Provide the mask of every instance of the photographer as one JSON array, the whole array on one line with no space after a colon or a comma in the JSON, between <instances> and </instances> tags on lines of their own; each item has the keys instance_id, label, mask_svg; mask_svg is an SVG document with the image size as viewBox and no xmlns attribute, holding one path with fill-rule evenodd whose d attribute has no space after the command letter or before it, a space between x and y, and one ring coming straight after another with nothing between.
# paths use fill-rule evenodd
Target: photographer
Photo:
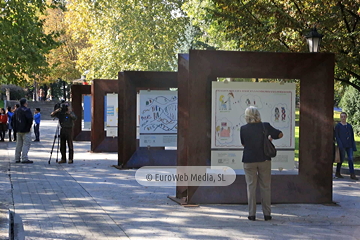
<instances>
[{"instance_id":1,"label":"photographer","mask_svg":"<svg viewBox=\"0 0 360 240\"><path fill-rule=\"evenodd\" d=\"M62 103L55 105L60 107L51 113L51 117L55 117L59 119L60 127L61 125L60 136L60 150L62 157L61 161L58 162L59 164L64 163L66 163L66 142L68 143L69 153L69 159L68 163L71 164L73 163L73 157L74 153L73 146L73 130L74 122L77 118L74 113L70 110L68 103L62 102L60 102Z\"/></svg>"}]
</instances>

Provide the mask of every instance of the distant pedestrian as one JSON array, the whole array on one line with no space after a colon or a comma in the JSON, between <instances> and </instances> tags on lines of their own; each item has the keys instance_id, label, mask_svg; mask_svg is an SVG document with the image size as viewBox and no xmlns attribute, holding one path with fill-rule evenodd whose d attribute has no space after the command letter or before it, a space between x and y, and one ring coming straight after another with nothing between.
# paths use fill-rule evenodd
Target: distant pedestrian
<instances>
[{"instance_id":1,"label":"distant pedestrian","mask_svg":"<svg viewBox=\"0 0 360 240\"><path fill-rule=\"evenodd\" d=\"M16 128L15 130L12 126L13 129L14 139L12 140L17 141L17 135ZM15 114L16 108L17 110L20 106L20 104L18 103L14 105L14 111L13 111Z\"/></svg>"},{"instance_id":2,"label":"distant pedestrian","mask_svg":"<svg viewBox=\"0 0 360 240\"><path fill-rule=\"evenodd\" d=\"M41 119L40 108L35 108L34 115L34 128L35 138L34 142L40 142L40 121Z\"/></svg>"},{"instance_id":3,"label":"distant pedestrian","mask_svg":"<svg viewBox=\"0 0 360 240\"><path fill-rule=\"evenodd\" d=\"M46 97L47 101L52 101L51 88L50 86L47 91L47 96Z\"/></svg>"},{"instance_id":4,"label":"distant pedestrian","mask_svg":"<svg viewBox=\"0 0 360 240\"><path fill-rule=\"evenodd\" d=\"M0 141L3 142L4 140L7 129L7 119L8 121L7 115L4 108L1 108L0 111Z\"/></svg>"},{"instance_id":5,"label":"distant pedestrian","mask_svg":"<svg viewBox=\"0 0 360 240\"><path fill-rule=\"evenodd\" d=\"M12 125L13 129L17 131L17 140L15 154L15 163L34 163L28 159L28 152L30 148L31 142L31 132L30 132L33 120L33 116L30 109L27 106L27 100L23 97L20 101L20 107L15 110L12 121Z\"/></svg>"},{"instance_id":6,"label":"distant pedestrian","mask_svg":"<svg viewBox=\"0 0 360 240\"><path fill-rule=\"evenodd\" d=\"M351 124L347 123L347 113L343 112L341 112L340 116L341 122L338 123L335 127L335 133L337 144L339 148L340 154L340 163L337 163L336 172L335 177L339 178L343 178L343 177L340 172L342 164L345 158L345 152L347 155L350 174L350 178L354 180L358 180L358 179L355 175L354 167L353 162L353 151L357 151L355 139L354 141L354 133Z\"/></svg>"},{"instance_id":7,"label":"distant pedestrian","mask_svg":"<svg viewBox=\"0 0 360 240\"><path fill-rule=\"evenodd\" d=\"M8 130L9 142L13 141L12 140L12 135L11 137L12 133L11 135L12 131L12 128L11 123L13 115L14 114L11 107L9 106L7 109L8 125Z\"/></svg>"},{"instance_id":8,"label":"distant pedestrian","mask_svg":"<svg viewBox=\"0 0 360 240\"><path fill-rule=\"evenodd\" d=\"M39 132L40 123L41 119L40 108L36 108L34 112L34 130L35 138L34 142L39 142L40 140L40 130Z\"/></svg>"},{"instance_id":9,"label":"distant pedestrian","mask_svg":"<svg viewBox=\"0 0 360 240\"><path fill-rule=\"evenodd\" d=\"M256 221L256 188L259 181L262 208L265 221L272 220L271 211L271 158L265 155L264 150L264 132L267 132L267 136L271 136L270 140L275 139L279 139L283 137L283 132L272 127L269 123L261 122L261 117L257 107L250 106L245 111L245 117L247 124L240 127L240 139L244 148L242 160L244 168L246 184L247 184L247 193L249 212L248 220Z\"/></svg>"}]
</instances>

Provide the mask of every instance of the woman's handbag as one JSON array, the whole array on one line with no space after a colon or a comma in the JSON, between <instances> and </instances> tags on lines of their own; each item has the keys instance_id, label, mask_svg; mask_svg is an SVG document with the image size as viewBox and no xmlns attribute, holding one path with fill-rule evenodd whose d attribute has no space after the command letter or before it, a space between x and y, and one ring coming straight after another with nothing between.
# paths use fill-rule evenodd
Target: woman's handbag
<instances>
[{"instance_id":1,"label":"woman's handbag","mask_svg":"<svg viewBox=\"0 0 360 240\"><path fill-rule=\"evenodd\" d=\"M262 122L263 127L264 143L264 154L268 157L272 158L276 156L277 152L276 148L275 147L271 141L269 140L268 135L263 123Z\"/></svg>"}]
</instances>

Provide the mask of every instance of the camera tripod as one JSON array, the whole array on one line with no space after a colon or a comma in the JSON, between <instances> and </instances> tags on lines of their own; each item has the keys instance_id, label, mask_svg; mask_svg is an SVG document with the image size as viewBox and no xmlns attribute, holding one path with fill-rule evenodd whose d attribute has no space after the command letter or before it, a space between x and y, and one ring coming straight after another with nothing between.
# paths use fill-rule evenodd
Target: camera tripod
<instances>
[{"instance_id":1,"label":"camera tripod","mask_svg":"<svg viewBox=\"0 0 360 240\"><path fill-rule=\"evenodd\" d=\"M54 146L57 138L57 148L56 163L58 162L59 145L60 141L60 124L58 121L58 123L54 137L54 138L51 151L50 153L50 157L48 161L48 164L50 164L51 159L54 148Z\"/></svg>"}]
</instances>

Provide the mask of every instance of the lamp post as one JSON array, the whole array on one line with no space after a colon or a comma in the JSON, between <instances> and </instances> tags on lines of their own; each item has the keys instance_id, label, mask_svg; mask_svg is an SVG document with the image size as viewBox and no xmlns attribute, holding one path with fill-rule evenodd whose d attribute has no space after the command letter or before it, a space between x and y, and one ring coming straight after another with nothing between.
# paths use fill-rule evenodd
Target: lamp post
<instances>
[{"instance_id":1,"label":"lamp post","mask_svg":"<svg viewBox=\"0 0 360 240\"><path fill-rule=\"evenodd\" d=\"M311 31L310 33L305 36L306 37L307 43L309 47L309 51L312 52L319 52L320 50L320 46L323 35L317 32L316 28L314 27Z\"/></svg>"}]
</instances>

